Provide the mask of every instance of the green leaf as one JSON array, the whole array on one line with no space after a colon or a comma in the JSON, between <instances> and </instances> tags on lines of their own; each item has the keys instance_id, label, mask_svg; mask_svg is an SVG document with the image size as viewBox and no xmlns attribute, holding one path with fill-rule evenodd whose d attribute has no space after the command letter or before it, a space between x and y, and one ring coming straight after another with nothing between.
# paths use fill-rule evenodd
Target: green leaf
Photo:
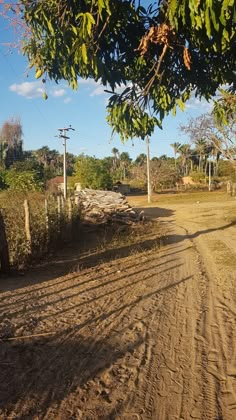
<instances>
[{"instance_id":1,"label":"green leaf","mask_svg":"<svg viewBox=\"0 0 236 420\"><path fill-rule=\"evenodd\" d=\"M103 0L98 0L97 4L98 2L98 11L101 18L102 11L104 7L105 9L105 5Z\"/></svg>"},{"instance_id":2,"label":"green leaf","mask_svg":"<svg viewBox=\"0 0 236 420\"><path fill-rule=\"evenodd\" d=\"M47 100L48 98L48 94L47 96L46 92L43 92L42 96L44 100Z\"/></svg>"},{"instance_id":3,"label":"green leaf","mask_svg":"<svg viewBox=\"0 0 236 420\"><path fill-rule=\"evenodd\" d=\"M86 65L88 62L87 50L86 45L84 42L81 47L82 55L83 60Z\"/></svg>"},{"instance_id":4,"label":"green leaf","mask_svg":"<svg viewBox=\"0 0 236 420\"><path fill-rule=\"evenodd\" d=\"M174 16L177 8L177 0L170 0L170 5L169 5L171 17L173 19Z\"/></svg>"},{"instance_id":5,"label":"green leaf","mask_svg":"<svg viewBox=\"0 0 236 420\"><path fill-rule=\"evenodd\" d=\"M211 17L214 28L218 33L219 30L219 24L216 20L215 12L214 11L212 7L211 6L210 11Z\"/></svg>"},{"instance_id":6,"label":"green leaf","mask_svg":"<svg viewBox=\"0 0 236 420\"><path fill-rule=\"evenodd\" d=\"M92 25L96 24L95 23L95 21L93 17L90 13L85 13L85 15L87 19L87 31L89 35L91 35Z\"/></svg>"},{"instance_id":7,"label":"green leaf","mask_svg":"<svg viewBox=\"0 0 236 420\"><path fill-rule=\"evenodd\" d=\"M223 31L223 36L225 40L226 38L226 41L230 42L228 31L224 28Z\"/></svg>"},{"instance_id":8,"label":"green leaf","mask_svg":"<svg viewBox=\"0 0 236 420\"><path fill-rule=\"evenodd\" d=\"M78 29L74 26L72 24L71 28L75 35L77 36L78 34Z\"/></svg>"},{"instance_id":9,"label":"green leaf","mask_svg":"<svg viewBox=\"0 0 236 420\"><path fill-rule=\"evenodd\" d=\"M36 72L35 77L37 79L41 77L43 75L44 71L42 69L38 69Z\"/></svg>"},{"instance_id":10,"label":"green leaf","mask_svg":"<svg viewBox=\"0 0 236 420\"><path fill-rule=\"evenodd\" d=\"M205 14L205 22L206 30L208 38L212 37L211 36L211 26L209 13L209 9L207 8L206 7Z\"/></svg>"},{"instance_id":11,"label":"green leaf","mask_svg":"<svg viewBox=\"0 0 236 420\"><path fill-rule=\"evenodd\" d=\"M54 37L55 33L54 29L50 20L47 20L47 25L50 32Z\"/></svg>"},{"instance_id":12,"label":"green leaf","mask_svg":"<svg viewBox=\"0 0 236 420\"><path fill-rule=\"evenodd\" d=\"M202 20L200 16L198 14L196 17L195 15L196 28L202 28Z\"/></svg>"},{"instance_id":13,"label":"green leaf","mask_svg":"<svg viewBox=\"0 0 236 420\"><path fill-rule=\"evenodd\" d=\"M179 107L181 110L182 111L186 110L185 109L185 105L184 102L180 99L176 99L176 102Z\"/></svg>"}]
</instances>

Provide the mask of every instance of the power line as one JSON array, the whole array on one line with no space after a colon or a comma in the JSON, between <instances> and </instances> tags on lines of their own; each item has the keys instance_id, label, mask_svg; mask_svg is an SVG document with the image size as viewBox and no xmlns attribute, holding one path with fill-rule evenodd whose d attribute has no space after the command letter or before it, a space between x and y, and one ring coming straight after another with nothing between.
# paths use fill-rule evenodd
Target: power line
<instances>
[{"instance_id":1,"label":"power line","mask_svg":"<svg viewBox=\"0 0 236 420\"><path fill-rule=\"evenodd\" d=\"M66 152L66 141L71 138L67 136L66 133L71 130L74 131L76 130L70 125L68 126L70 127L58 128L59 134L59 135L54 136L63 139L64 153L63 164L63 168L64 186L64 199L68 198L67 197L67 175L66 171L67 171Z\"/></svg>"}]
</instances>

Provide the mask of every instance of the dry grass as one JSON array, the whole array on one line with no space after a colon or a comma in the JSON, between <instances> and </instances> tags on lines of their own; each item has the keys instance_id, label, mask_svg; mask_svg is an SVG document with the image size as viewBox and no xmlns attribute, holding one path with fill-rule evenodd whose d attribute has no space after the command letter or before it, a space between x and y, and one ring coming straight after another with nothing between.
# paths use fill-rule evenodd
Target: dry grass
<instances>
[{"instance_id":1,"label":"dry grass","mask_svg":"<svg viewBox=\"0 0 236 420\"><path fill-rule=\"evenodd\" d=\"M236 198L231 196L225 192L219 191L207 192L209 191L199 192L195 192L177 193L167 193L153 194L152 199L150 204L148 204L146 195L128 196L128 201L132 206L137 207L153 207L158 206L164 204L188 204L193 203L198 201L201 202L210 202L227 201L227 202L236 200Z\"/></svg>"},{"instance_id":2,"label":"dry grass","mask_svg":"<svg viewBox=\"0 0 236 420\"><path fill-rule=\"evenodd\" d=\"M13 194L8 192L0 193L0 207L4 220L7 240L8 244L10 260L10 265L17 269L22 269L29 263L38 261L53 249L57 249L61 247L63 243L71 240L74 233L78 227L78 207L73 205L72 222L68 217L68 209L66 203L61 209L58 215L57 202L53 197L48 197L48 214L46 218L45 201L45 195L38 193L34 193L26 195L22 193L17 193ZM28 201L30 210L30 227L31 241L28 240L25 230L25 215L23 203L26 197Z\"/></svg>"}]
</instances>

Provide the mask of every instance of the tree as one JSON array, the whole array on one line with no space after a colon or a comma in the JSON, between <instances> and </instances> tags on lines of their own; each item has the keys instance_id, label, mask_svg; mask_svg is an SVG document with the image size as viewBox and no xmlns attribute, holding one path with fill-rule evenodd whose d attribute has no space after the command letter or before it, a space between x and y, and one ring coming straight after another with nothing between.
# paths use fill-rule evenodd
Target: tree
<instances>
[{"instance_id":1,"label":"tree","mask_svg":"<svg viewBox=\"0 0 236 420\"><path fill-rule=\"evenodd\" d=\"M163 159L158 159L153 161L151 161L151 171L152 187L154 191L156 191L160 188L171 188L175 187L177 181L179 180L180 176L179 172L176 168L174 163L173 160L169 159L161 160Z\"/></svg>"},{"instance_id":2,"label":"tree","mask_svg":"<svg viewBox=\"0 0 236 420\"><path fill-rule=\"evenodd\" d=\"M114 170L117 169L119 156L119 151L118 149L114 147L113 149L112 147L113 161L113 166Z\"/></svg>"},{"instance_id":3,"label":"tree","mask_svg":"<svg viewBox=\"0 0 236 420\"><path fill-rule=\"evenodd\" d=\"M179 149L181 145L179 142L175 142L175 143L169 145L173 148L174 151L175 165L176 168L176 161L178 152L179 154Z\"/></svg>"},{"instance_id":4,"label":"tree","mask_svg":"<svg viewBox=\"0 0 236 420\"><path fill-rule=\"evenodd\" d=\"M130 0L103 0L63 1L47 0L33 1L21 0L15 8L15 13L19 13L19 22L27 24L28 36L24 39L23 52L28 58L31 67L35 68L36 78L41 78L44 83L49 79L57 81L65 79L73 88L77 87L78 77L91 78L102 83L112 93L107 107L108 113L107 120L115 131L119 133L122 140L132 137L144 138L152 133L156 126L161 127L162 120L171 110L175 114L177 105L182 109L193 91L196 96L208 99L214 96L218 88L223 84L230 84L235 92L235 75L232 70L235 65L235 31L234 27L235 5L234 0L214 1L205 1L167 0L150 1L148 6L144 7L140 1ZM122 92L115 91L118 86L123 87ZM14 10L14 4L10 3L10 11Z\"/></svg>"},{"instance_id":5,"label":"tree","mask_svg":"<svg viewBox=\"0 0 236 420\"><path fill-rule=\"evenodd\" d=\"M6 170L5 181L7 186L10 190L24 192L26 193L31 191L41 191L43 187L43 184L41 180L35 171L19 171L19 172L14 168L11 169L7 171Z\"/></svg>"},{"instance_id":6,"label":"tree","mask_svg":"<svg viewBox=\"0 0 236 420\"><path fill-rule=\"evenodd\" d=\"M203 171L203 165L202 167L203 158L206 157L206 156L208 152L208 145L206 140L202 138L197 138L199 139L195 139L194 143L195 147L195 151L198 156L198 171L201 172Z\"/></svg>"},{"instance_id":7,"label":"tree","mask_svg":"<svg viewBox=\"0 0 236 420\"><path fill-rule=\"evenodd\" d=\"M196 118L190 118L187 124L179 128L185 133L189 135L190 139L194 142L200 138L206 141L209 148L209 152L216 148L218 151L218 155L215 149L214 154L216 157L217 161L221 153L224 158L231 160L235 166L236 164L236 121L235 116L228 121L228 125L221 124L217 123L217 122L211 114L204 114Z\"/></svg>"},{"instance_id":8,"label":"tree","mask_svg":"<svg viewBox=\"0 0 236 420\"><path fill-rule=\"evenodd\" d=\"M75 168L75 177L80 184L81 184L82 188L105 189L112 189L112 180L109 171L109 167L106 160L100 160L93 157L88 156L80 155L76 163Z\"/></svg>"},{"instance_id":9,"label":"tree","mask_svg":"<svg viewBox=\"0 0 236 420\"><path fill-rule=\"evenodd\" d=\"M189 171L188 163L189 159L191 156L191 149L189 144L182 144L179 149L180 154L181 162L183 173L184 176L188 175Z\"/></svg>"},{"instance_id":10,"label":"tree","mask_svg":"<svg viewBox=\"0 0 236 420\"><path fill-rule=\"evenodd\" d=\"M236 97L235 93L233 93L231 88L229 91L224 91L223 89L219 89L220 93L220 97L216 102L215 100L213 111L212 113L214 117L217 124L220 125L228 125L228 123L234 119L236 114Z\"/></svg>"},{"instance_id":11,"label":"tree","mask_svg":"<svg viewBox=\"0 0 236 420\"><path fill-rule=\"evenodd\" d=\"M146 166L146 162L147 158L146 154L142 153L141 154L137 156L134 162L135 165L138 166L143 166L145 164Z\"/></svg>"},{"instance_id":12,"label":"tree","mask_svg":"<svg viewBox=\"0 0 236 420\"><path fill-rule=\"evenodd\" d=\"M236 182L236 174L234 165L230 161L226 160L220 160L219 162L218 171L218 175L221 177L226 177L226 179L230 179L234 182Z\"/></svg>"},{"instance_id":13,"label":"tree","mask_svg":"<svg viewBox=\"0 0 236 420\"><path fill-rule=\"evenodd\" d=\"M63 155L60 155L58 151L54 149L50 149L48 146L44 146L39 149L32 152L31 158L34 158L38 163L44 167L44 175L46 181L54 177L63 173ZM71 153L66 153L67 165L67 175L73 175L75 162L76 162L76 157Z\"/></svg>"},{"instance_id":14,"label":"tree","mask_svg":"<svg viewBox=\"0 0 236 420\"><path fill-rule=\"evenodd\" d=\"M122 152L120 155L120 165L123 172L123 179L125 179L127 177L128 173L128 169L132 160L127 152Z\"/></svg>"},{"instance_id":15,"label":"tree","mask_svg":"<svg viewBox=\"0 0 236 420\"><path fill-rule=\"evenodd\" d=\"M19 161L15 162L12 166L12 169L16 171L16 173L24 172L28 172L36 174L35 175L35 179L42 183L44 182L44 170L43 165L38 163L38 162L33 159L29 160L27 160Z\"/></svg>"},{"instance_id":16,"label":"tree","mask_svg":"<svg viewBox=\"0 0 236 420\"><path fill-rule=\"evenodd\" d=\"M34 155L39 163L43 165L44 169L46 169L50 162L50 150L48 146L44 146L39 149L35 151L34 150Z\"/></svg>"},{"instance_id":17,"label":"tree","mask_svg":"<svg viewBox=\"0 0 236 420\"><path fill-rule=\"evenodd\" d=\"M6 142L2 140L0 142L0 165L1 169L5 169L6 167L7 159L7 155L8 147L7 142Z\"/></svg>"},{"instance_id":18,"label":"tree","mask_svg":"<svg viewBox=\"0 0 236 420\"><path fill-rule=\"evenodd\" d=\"M12 118L9 120L4 122L2 127L0 131L0 152L1 166L6 169L10 167L16 160L22 159L23 155L23 151L22 128L21 122L19 118Z\"/></svg>"},{"instance_id":19,"label":"tree","mask_svg":"<svg viewBox=\"0 0 236 420\"><path fill-rule=\"evenodd\" d=\"M75 169L74 169L76 161L76 156L74 154L70 153L67 152L66 156L67 162L67 175L69 176L73 176L74 172Z\"/></svg>"}]
</instances>

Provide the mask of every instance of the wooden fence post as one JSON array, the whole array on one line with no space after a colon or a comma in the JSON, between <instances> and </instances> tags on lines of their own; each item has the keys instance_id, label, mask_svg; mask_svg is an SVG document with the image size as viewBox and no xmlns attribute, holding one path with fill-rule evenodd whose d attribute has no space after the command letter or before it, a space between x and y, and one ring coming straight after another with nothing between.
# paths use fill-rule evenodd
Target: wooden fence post
<instances>
[{"instance_id":1,"label":"wooden fence post","mask_svg":"<svg viewBox=\"0 0 236 420\"><path fill-rule=\"evenodd\" d=\"M27 199L25 199L24 202L25 220L25 230L26 238L28 242L29 248L29 253L31 253L32 249L32 241L30 227L30 213L29 204Z\"/></svg>"},{"instance_id":2,"label":"wooden fence post","mask_svg":"<svg viewBox=\"0 0 236 420\"><path fill-rule=\"evenodd\" d=\"M231 183L232 185L231 181L228 181L227 184L227 193L230 194L231 192L231 188L232 187Z\"/></svg>"},{"instance_id":3,"label":"wooden fence post","mask_svg":"<svg viewBox=\"0 0 236 420\"><path fill-rule=\"evenodd\" d=\"M72 219L72 203L71 198L68 198L67 202L68 206L68 220L71 225Z\"/></svg>"},{"instance_id":4,"label":"wooden fence post","mask_svg":"<svg viewBox=\"0 0 236 420\"><path fill-rule=\"evenodd\" d=\"M61 200L60 196L57 196L57 208L58 224L58 233L60 233L61 227Z\"/></svg>"},{"instance_id":5,"label":"wooden fence post","mask_svg":"<svg viewBox=\"0 0 236 420\"><path fill-rule=\"evenodd\" d=\"M71 198L68 198L67 201L68 217L68 225L69 239L71 239L73 231L73 226L72 224L73 218L72 209L73 211L72 202Z\"/></svg>"},{"instance_id":6,"label":"wooden fence post","mask_svg":"<svg viewBox=\"0 0 236 420\"><path fill-rule=\"evenodd\" d=\"M7 240L6 236L4 220L2 214L0 210L0 272L7 274L10 270L9 253Z\"/></svg>"},{"instance_id":7,"label":"wooden fence post","mask_svg":"<svg viewBox=\"0 0 236 420\"><path fill-rule=\"evenodd\" d=\"M61 194L60 198L61 204L61 208L63 214L65 206L65 201L63 196Z\"/></svg>"},{"instance_id":8,"label":"wooden fence post","mask_svg":"<svg viewBox=\"0 0 236 420\"><path fill-rule=\"evenodd\" d=\"M231 193L234 198L236 194L236 183L233 183L232 186L232 193Z\"/></svg>"},{"instance_id":9,"label":"wooden fence post","mask_svg":"<svg viewBox=\"0 0 236 420\"><path fill-rule=\"evenodd\" d=\"M48 205L48 201L45 197L45 222L46 234L46 238L48 244L49 238L49 218Z\"/></svg>"}]
</instances>

